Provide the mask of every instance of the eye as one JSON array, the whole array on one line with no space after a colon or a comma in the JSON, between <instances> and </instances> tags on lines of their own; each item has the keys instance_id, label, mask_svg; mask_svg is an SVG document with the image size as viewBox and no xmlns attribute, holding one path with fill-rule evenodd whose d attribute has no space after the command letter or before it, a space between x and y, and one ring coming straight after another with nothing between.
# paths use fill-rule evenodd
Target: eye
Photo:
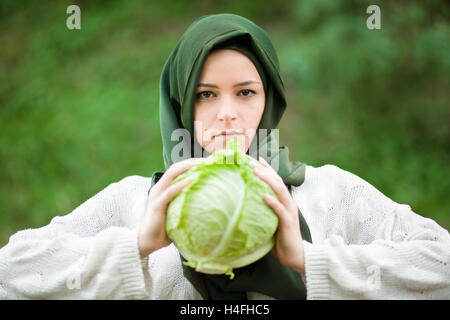
<instances>
[{"instance_id":1,"label":"eye","mask_svg":"<svg viewBox=\"0 0 450 320\"><path fill-rule=\"evenodd\" d=\"M244 89L240 91L239 94L240 95L247 97L255 94L255 91L247 89Z\"/></svg>"},{"instance_id":2,"label":"eye","mask_svg":"<svg viewBox=\"0 0 450 320\"><path fill-rule=\"evenodd\" d=\"M199 93L195 96L199 99L207 99L212 97L213 96L213 92L209 91L203 91Z\"/></svg>"}]
</instances>

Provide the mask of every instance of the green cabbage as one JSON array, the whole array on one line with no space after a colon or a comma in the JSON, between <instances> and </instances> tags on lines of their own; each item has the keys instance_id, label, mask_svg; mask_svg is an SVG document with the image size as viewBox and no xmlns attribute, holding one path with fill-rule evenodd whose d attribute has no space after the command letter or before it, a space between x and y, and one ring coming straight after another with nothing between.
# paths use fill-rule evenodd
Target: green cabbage
<instances>
[{"instance_id":1,"label":"green cabbage","mask_svg":"<svg viewBox=\"0 0 450 320\"><path fill-rule=\"evenodd\" d=\"M278 218L271 208L267 206L263 200L263 194L269 194L276 197L271 187L254 174L250 162L256 160L240 151L235 140L230 140L226 149L214 153L195 167L179 176L174 182L186 178L191 180L190 184L181 191L171 202L167 210L166 225L166 232L187 262L184 263L200 272L211 274L227 274L232 279L234 275L232 269L242 267L252 263L267 254L274 245L274 237L278 224Z\"/></svg>"}]
</instances>

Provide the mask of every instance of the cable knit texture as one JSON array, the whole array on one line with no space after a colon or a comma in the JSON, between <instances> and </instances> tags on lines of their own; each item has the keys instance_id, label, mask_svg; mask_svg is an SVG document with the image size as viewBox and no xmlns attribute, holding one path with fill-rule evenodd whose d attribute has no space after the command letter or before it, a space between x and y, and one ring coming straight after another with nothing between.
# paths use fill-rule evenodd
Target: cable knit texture
<instances>
[{"instance_id":1,"label":"cable knit texture","mask_svg":"<svg viewBox=\"0 0 450 320\"><path fill-rule=\"evenodd\" d=\"M328 165L318 168L307 166L305 182L301 186L292 189L292 195L309 225L312 237L312 244L304 240L306 281L308 299L450 299L450 276L449 269L450 237L448 231L442 228L434 221L415 214L408 205L398 204L388 198L364 180L335 166ZM20 231L10 237L8 244L0 249L0 299L201 299L201 296L183 275L178 252L173 244L154 252L144 259L140 259L137 242L138 229L144 215L151 178L131 176L107 187L67 215L54 217L49 224L41 228ZM252 291L247 296L251 299L271 298Z\"/></svg>"}]
</instances>

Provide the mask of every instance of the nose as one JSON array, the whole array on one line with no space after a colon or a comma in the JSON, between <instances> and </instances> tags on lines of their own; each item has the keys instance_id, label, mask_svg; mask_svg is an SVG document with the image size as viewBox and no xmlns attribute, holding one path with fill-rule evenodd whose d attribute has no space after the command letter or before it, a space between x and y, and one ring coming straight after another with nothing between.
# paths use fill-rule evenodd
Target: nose
<instances>
[{"instance_id":1,"label":"nose","mask_svg":"<svg viewBox=\"0 0 450 320\"><path fill-rule=\"evenodd\" d=\"M220 103L218 112L217 117L219 121L226 121L224 122L232 121L237 119L237 111L235 103L232 102L232 99L228 98L224 98Z\"/></svg>"}]
</instances>

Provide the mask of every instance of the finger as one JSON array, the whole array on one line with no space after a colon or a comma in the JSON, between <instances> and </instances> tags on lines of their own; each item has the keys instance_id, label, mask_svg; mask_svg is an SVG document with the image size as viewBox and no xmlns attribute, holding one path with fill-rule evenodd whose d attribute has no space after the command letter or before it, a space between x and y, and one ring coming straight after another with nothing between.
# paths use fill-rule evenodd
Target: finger
<instances>
[{"instance_id":1,"label":"finger","mask_svg":"<svg viewBox=\"0 0 450 320\"><path fill-rule=\"evenodd\" d=\"M158 182L160 188L163 190L169 187L173 180L181 174L187 171L203 161L203 158L191 158L172 164L166 171Z\"/></svg>"},{"instance_id":2,"label":"finger","mask_svg":"<svg viewBox=\"0 0 450 320\"><path fill-rule=\"evenodd\" d=\"M250 164L253 168L257 166L261 166L265 168L270 168L268 167L272 168L271 167L262 157L259 157L258 160L253 160L255 161L250 162Z\"/></svg>"},{"instance_id":3,"label":"finger","mask_svg":"<svg viewBox=\"0 0 450 320\"><path fill-rule=\"evenodd\" d=\"M282 204L279 200L269 194L265 194L263 198L265 202L277 215L279 219L279 227L283 229L295 227L299 225L298 216L296 211L290 211L285 207Z\"/></svg>"},{"instance_id":4,"label":"finger","mask_svg":"<svg viewBox=\"0 0 450 320\"><path fill-rule=\"evenodd\" d=\"M263 167L265 168L278 177L279 176L277 171L267 162L264 158L260 157L259 160ZM281 180L281 177L280 178Z\"/></svg>"},{"instance_id":5,"label":"finger","mask_svg":"<svg viewBox=\"0 0 450 320\"><path fill-rule=\"evenodd\" d=\"M281 221L284 221L285 217L285 210L286 210L279 200L272 196L267 194L266 193L263 197L263 199L268 206L276 213L281 223Z\"/></svg>"},{"instance_id":6,"label":"finger","mask_svg":"<svg viewBox=\"0 0 450 320\"><path fill-rule=\"evenodd\" d=\"M258 177L269 185L275 193L283 205L290 209L291 205L292 199L290 194L283 181L279 175L275 173L275 174L264 168L255 167L254 172Z\"/></svg>"},{"instance_id":7,"label":"finger","mask_svg":"<svg viewBox=\"0 0 450 320\"><path fill-rule=\"evenodd\" d=\"M190 179L187 178L180 181L178 181L166 189L164 193L162 202L164 207L166 207L169 203L171 201L178 195L180 191L184 188L190 183Z\"/></svg>"},{"instance_id":8,"label":"finger","mask_svg":"<svg viewBox=\"0 0 450 320\"><path fill-rule=\"evenodd\" d=\"M270 165L264 158L260 157L259 156L259 161L264 167L268 168L272 168Z\"/></svg>"},{"instance_id":9,"label":"finger","mask_svg":"<svg viewBox=\"0 0 450 320\"><path fill-rule=\"evenodd\" d=\"M256 166L261 166L261 162L260 164L256 159L252 159L250 162L250 166L253 168L258 167Z\"/></svg>"}]
</instances>

